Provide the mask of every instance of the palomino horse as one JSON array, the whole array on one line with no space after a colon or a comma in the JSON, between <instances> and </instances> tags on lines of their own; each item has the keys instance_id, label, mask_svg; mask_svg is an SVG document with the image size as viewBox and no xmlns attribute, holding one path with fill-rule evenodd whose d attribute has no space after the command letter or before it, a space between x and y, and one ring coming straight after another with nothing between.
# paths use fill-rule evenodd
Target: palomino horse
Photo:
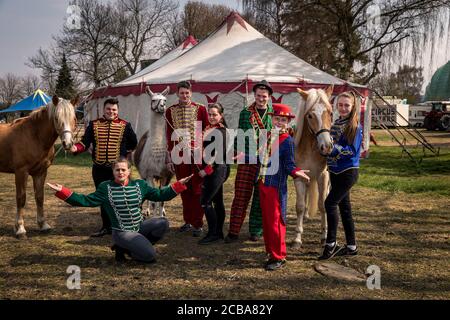
<instances>
[{"instance_id":1,"label":"palomino horse","mask_svg":"<svg viewBox=\"0 0 450 320\"><path fill-rule=\"evenodd\" d=\"M2 153L0 157L0 172L15 173L17 214L15 224L15 233L18 238L26 238L23 215L26 202L26 190L28 175L32 175L37 209L37 223L40 231L48 231L52 228L46 222L43 208L44 198L44 185L48 168L54 159L54 144L59 135L64 149L69 150L73 143L73 132L76 125L76 121L74 108L78 101L68 101L54 96L51 103L33 112L27 117L21 118L10 124L0 124L0 149Z\"/></svg>"},{"instance_id":2,"label":"palomino horse","mask_svg":"<svg viewBox=\"0 0 450 320\"><path fill-rule=\"evenodd\" d=\"M164 116L166 104L166 98L170 88L168 87L161 93L153 93L147 86L147 92L150 96L151 100L150 107L150 119L149 128L140 139L133 158L141 177L147 181L149 185L154 186L156 181L162 187L168 185L173 175L167 168L166 161L166 153L167 147L165 126L166 122ZM150 216L150 206L151 206L154 215L165 216L164 202L151 203L145 215Z\"/></svg>"},{"instance_id":3,"label":"palomino horse","mask_svg":"<svg viewBox=\"0 0 450 320\"><path fill-rule=\"evenodd\" d=\"M297 120L297 129L295 135L295 158L297 166L303 169L310 170L309 175L311 179L310 183L306 183L301 179L295 179L296 195L297 193L296 204L297 217L296 232L296 237L293 243L294 247L300 247L302 243L303 223L304 216L314 215L318 208L321 214L321 240L323 244L326 240L327 230L326 214L324 204L325 199L328 193L328 188L329 176L326 167L326 155L332 147L332 143L330 132L332 121L332 108L329 101L334 88L331 86L324 91L321 89L311 89L307 91L297 89L300 95L300 99Z\"/></svg>"}]
</instances>

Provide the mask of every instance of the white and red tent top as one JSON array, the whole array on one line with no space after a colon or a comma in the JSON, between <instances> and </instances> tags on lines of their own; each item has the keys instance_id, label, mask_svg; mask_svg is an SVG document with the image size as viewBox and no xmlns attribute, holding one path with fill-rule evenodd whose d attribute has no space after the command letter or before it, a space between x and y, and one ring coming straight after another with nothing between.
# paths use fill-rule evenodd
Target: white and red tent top
<instances>
[{"instance_id":1,"label":"white and red tent top","mask_svg":"<svg viewBox=\"0 0 450 320\"><path fill-rule=\"evenodd\" d=\"M116 85L128 85L137 83L142 82L146 75L153 71L170 62L191 49L199 42L192 36L190 34L178 47L172 50L156 61L150 65L135 74L120 82Z\"/></svg>"},{"instance_id":2,"label":"white and red tent top","mask_svg":"<svg viewBox=\"0 0 450 320\"><path fill-rule=\"evenodd\" d=\"M270 82L296 82L303 81L321 84L343 84L341 80L326 73L312 66L271 41L247 23L243 19L238 13L233 11L216 31L190 51L158 69L144 76L143 80L148 83L166 83L177 82L184 79L191 79L197 82L237 82L247 78L252 79L265 79Z\"/></svg>"},{"instance_id":3,"label":"white and red tent top","mask_svg":"<svg viewBox=\"0 0 450 320\"><path fill-rule=\"evenodd\" d=\"M237 12L231 12L218 28L205 39L186 52L165 64L159 63L157 68L150 69L152 65L129 78L114 86L100 89L93 94L95 98L121 95L125 96L131 94L138 95L145 91L145 86L150 85L156 90L163 90L167 85L171 86L171 92L176 91L176 83L182 80L190 80L194 91L206 93L211 92L221 92L225 93L237 89L236 85L245 82L247 86L241 86L238 91L244 92L256 82L264 79L270 82L275 92L285 93L292 92L297 88L324 87L331 84L335 85L335 92L345 90L350 83L324 72L292 54L263 35L246 22ZM350 84L364 92L366 87Z\"/></svg>"}]
</instances>

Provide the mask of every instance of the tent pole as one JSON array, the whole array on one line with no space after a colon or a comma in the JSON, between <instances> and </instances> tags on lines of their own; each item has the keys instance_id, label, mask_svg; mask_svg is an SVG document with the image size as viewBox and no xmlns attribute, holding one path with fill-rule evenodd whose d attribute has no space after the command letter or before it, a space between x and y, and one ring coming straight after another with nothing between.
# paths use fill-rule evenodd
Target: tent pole
<instances>
[{"instance_id":1,"label":"tent pole","mask_svg":"<svg viewBox=\"0 0 450 320\"><path fill-rule=\"evenodd\" d=\"M246 84L246 92L245 105L248 105L248 75L247 73L245 82Z\"/></svg>"}]
</instances>

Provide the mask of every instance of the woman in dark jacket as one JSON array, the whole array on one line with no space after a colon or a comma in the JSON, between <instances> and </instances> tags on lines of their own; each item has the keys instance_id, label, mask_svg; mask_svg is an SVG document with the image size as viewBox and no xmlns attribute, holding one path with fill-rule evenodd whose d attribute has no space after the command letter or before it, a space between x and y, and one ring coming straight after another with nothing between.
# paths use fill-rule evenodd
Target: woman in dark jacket
<instances>
[{"instance_id":1,"label":"woman in dark jacket","mask_svg":"<svg viewBox=\"0 0 450 320\"><path fill-rule=\"evenodd\" d=\"M208 225L208 234L198 242L203 245L213 243L223 239L223 228L225 217L225 210L223 198L223 185L229 176L230 172L230 166L226 164L227 138L227 126L224 118L223 107L218 103L211 105L208 109L208 119L210 124L205 128L204 135L204 158L204 164L199 172L199 176L204 177L202 188L201 205L204 209L206 218Z\"/></svg>"}]
</instances>

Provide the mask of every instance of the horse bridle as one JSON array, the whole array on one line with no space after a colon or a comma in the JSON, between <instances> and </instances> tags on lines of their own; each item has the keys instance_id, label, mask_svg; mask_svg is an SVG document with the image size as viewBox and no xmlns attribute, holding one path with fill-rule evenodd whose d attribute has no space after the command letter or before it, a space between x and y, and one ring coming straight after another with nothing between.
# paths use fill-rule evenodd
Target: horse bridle
<instances>
[{"instance_id":1,"label":"horse bridle","mask_svg":"<svg viewBox=\"0 0 450 320\"><path fill-rule=\"evenodd\" d=\"M322 129L316 132L313 131L309 125L309 123L307 123L308 128L310 131L315 137L317 140L317 138L321 133L325 133L326 132L330 133L330 130L328 129ZM323 155L321 151L319 151L321 156L325 156L323 157L327 156L324 154Z\"/></svg>"},{"instance_id":2,"label":"horse bridle","mask_svg":"<svg viewBox=\"0 0 450 320\"><path fill-rule=\"evenodd\" d=\"M322 129L315 133L314 133L310 127L309 127L312 132L315 136L317 139L317 136L321 134L322 133L326 132L330 133L330 130L328 129Z\"/></svg>"},{"instance_id":3,"label":"horse bridle","mask_svg":"<svg viewBox=\"0 0 450 320\"><path fill-rule=\"evenodd\" d=\"M73 134L72 131L73 130L63 130L60 135L61 136L65 134L63 133L68 133Z\"/></svg>"},{"instance_id":4,"label":"horse bridle","mask_svg":"<svg viewBox=\"0 0 450 320\"><path fill-rule=\"evenodd\" d=\"M330 130L328 129L322 129L316 132L313 131L309 125L309 121L308 123L308 128L313 135L317 138L320 134L326 132L330 133ZM320 100L320 95L319 97L318 95L316 100L307 111L305 114L305 116L309 113L312 107L312 106L316 105L319 100Z\"/></svg>"}]
</instances>

